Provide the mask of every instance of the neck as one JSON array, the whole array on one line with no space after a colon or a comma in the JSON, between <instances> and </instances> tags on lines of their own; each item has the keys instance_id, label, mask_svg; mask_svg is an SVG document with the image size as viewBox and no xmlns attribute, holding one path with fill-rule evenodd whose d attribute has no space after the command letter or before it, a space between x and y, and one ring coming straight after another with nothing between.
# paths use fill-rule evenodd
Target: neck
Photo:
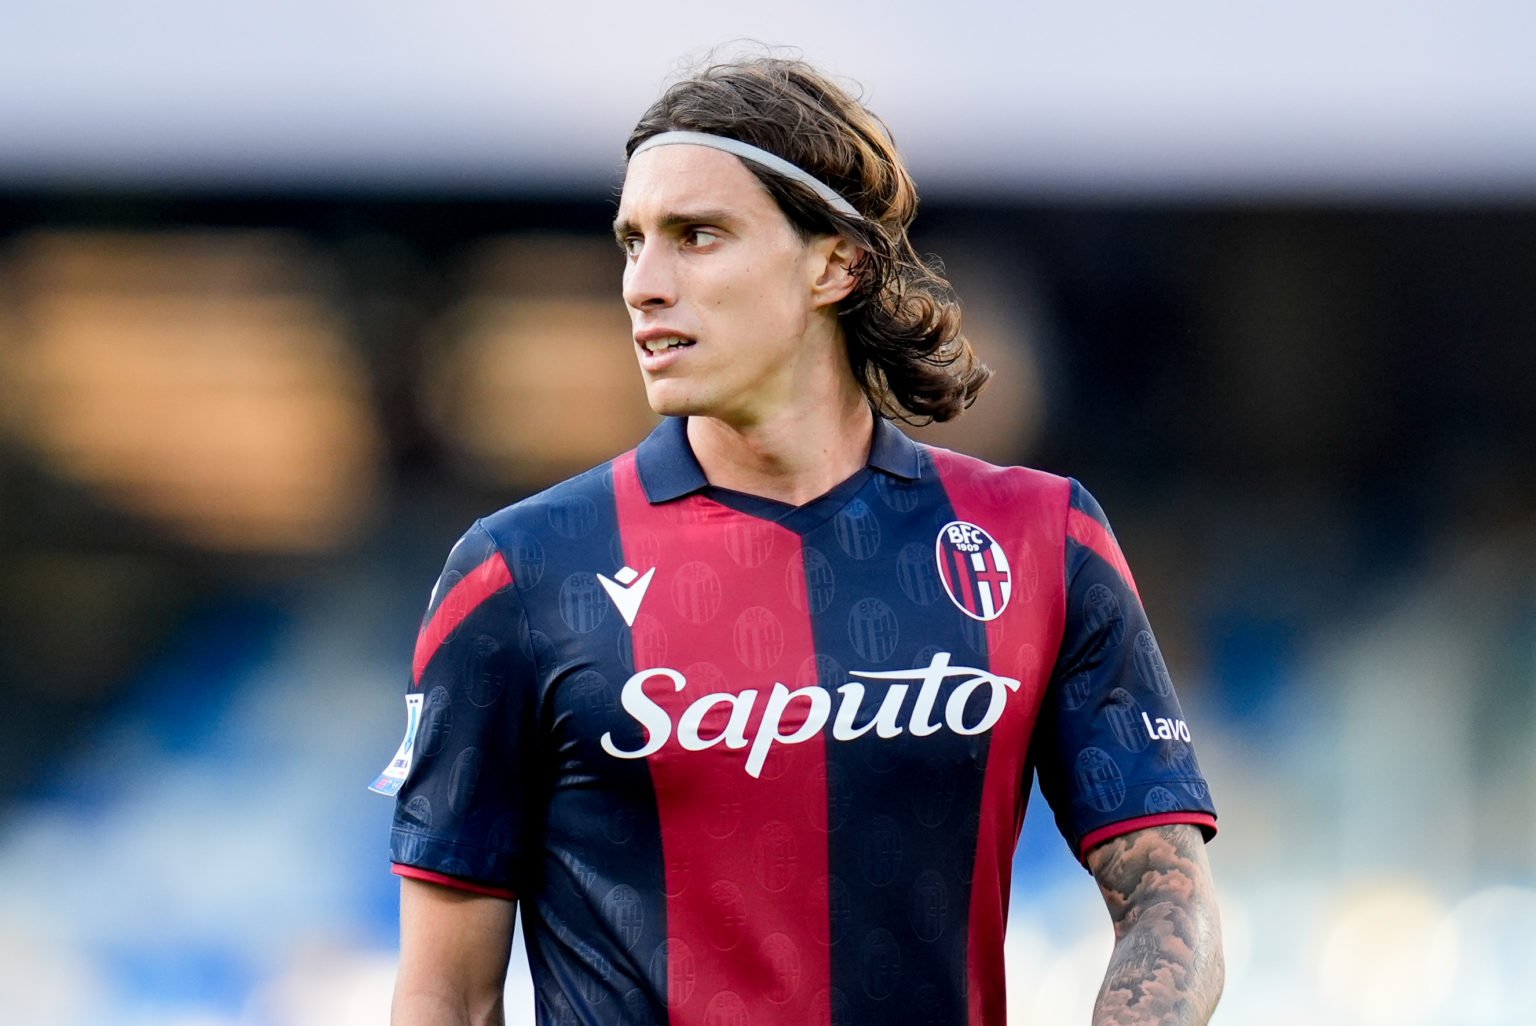
<instances>
[{"instance_id":1,"label":"neck","mask_svg":"<svg viewBox=\"0 0 1536 1026\"><path fill-rule=\"evenodd\" d=\"M861 392L838 401L787 411L741 427L712 417L689 417L687 430L689 442L708 480L713 485L798 506L822 495L855 474L866 465L873 437L874 417Z\"/></svg>"}]
</instances>

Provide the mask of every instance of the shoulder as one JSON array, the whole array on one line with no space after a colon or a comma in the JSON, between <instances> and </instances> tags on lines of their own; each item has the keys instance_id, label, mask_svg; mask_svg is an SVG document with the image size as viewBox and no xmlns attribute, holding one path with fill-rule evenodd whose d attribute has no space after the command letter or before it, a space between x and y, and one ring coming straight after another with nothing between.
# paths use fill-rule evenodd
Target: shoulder
<instances>
[{"instance_id":1,"label":"shoulder","mask_svg":"<svg viewBox=\"0 0 1536 1026\"><path fill-rule=\"evenodd\" d=\"M980 458L939 447L918 443L919 458L925 472L930 470L935 473L947 492L958 498L974 498L991 504L1023 501L1033 503L1045 502L1064 507L1081 487L1075 480L1045 471L1024 466L994 464Z\"/></svg>"},{"instance_id":2,"label":"shoulder","mask_svg":"<svg viewBox=\"0 0 1536 1026\"><path fill-rule=\"evenodd\" d=\"M567 538L580 536L614 502L614 467L619 461L631 457L632 453L626 453L483 517L476 525L504 548L514 545L519 538L541 538L549 534Z\"/></svg>"},{"instance_id":3,"label":"shoulder","mask_svg":"<svg viewBox=\"0 0 1536 1026\"><path fill-rule=\"evenodd\" d=\"M932 467L948 491L965 490L980 491L985 499L999 492L1010 498L1029 496L1052 499L1065 505L1072 513L1097 522L1108 530L1108 518L1090 490L1078 479L1024 466L998 465L973 456L934 446L918 443L919 457L925 469Z\"/></svg>"}]
</instances>

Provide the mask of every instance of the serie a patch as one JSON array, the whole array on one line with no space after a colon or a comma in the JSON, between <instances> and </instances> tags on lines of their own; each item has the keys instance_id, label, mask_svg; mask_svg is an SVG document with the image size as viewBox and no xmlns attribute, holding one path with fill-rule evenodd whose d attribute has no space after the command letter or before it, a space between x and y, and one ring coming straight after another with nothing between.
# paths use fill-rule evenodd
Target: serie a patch
<instances>
[{"instance_id":1,"label":"serie a patch","mask_svg":"<svg viewBox=\"0 0 1536 1026\"><path fill-rule=\"evenodd\" d=\"M407 725L404 737L395 755L370 787L371 791L390 797L396 796L409 775L414 755L416 738L421 721L424 697L420 692L405 695L407 710Z\"/></svg>"}]
</instances>

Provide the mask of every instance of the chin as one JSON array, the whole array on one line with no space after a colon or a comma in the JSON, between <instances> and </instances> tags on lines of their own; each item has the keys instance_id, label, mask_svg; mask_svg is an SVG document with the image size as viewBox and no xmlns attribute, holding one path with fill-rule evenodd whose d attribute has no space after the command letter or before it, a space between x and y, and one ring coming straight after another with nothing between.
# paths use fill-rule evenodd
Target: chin
<instances>
[{"instance_id":1,"label":"chin","mask_svg":"<svg viewBox=\"0 0 1536 1026\"><path fill-rule=\"evenodd\" d=\"M679 389L668 387L668 382L648 383L647 390L647 402L657 415L670 417L708 415L704 405L691 395L685 394Z\"/></svg>"}]
</instances>

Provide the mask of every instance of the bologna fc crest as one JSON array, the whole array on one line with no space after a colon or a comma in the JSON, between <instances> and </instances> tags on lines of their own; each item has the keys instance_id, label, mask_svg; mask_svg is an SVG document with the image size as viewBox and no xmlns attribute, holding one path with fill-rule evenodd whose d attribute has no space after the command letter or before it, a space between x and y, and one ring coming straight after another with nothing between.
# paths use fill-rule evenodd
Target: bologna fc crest
<instances>
[{"instance_id":1,"label":"bologna fc crest","mask_svg":"<svg viewBox=\"0 0 1536 1026\"><path fill-rule=\"evenodd\" d=\"M1003 614L1012 592L1012 574L1006 557L1000 545L983 529L969 522L953 521L941 528L936 539L936 559L941 579L950 598L967 616L979 621L990 621Z\"/></svg>"}]
</instances>

